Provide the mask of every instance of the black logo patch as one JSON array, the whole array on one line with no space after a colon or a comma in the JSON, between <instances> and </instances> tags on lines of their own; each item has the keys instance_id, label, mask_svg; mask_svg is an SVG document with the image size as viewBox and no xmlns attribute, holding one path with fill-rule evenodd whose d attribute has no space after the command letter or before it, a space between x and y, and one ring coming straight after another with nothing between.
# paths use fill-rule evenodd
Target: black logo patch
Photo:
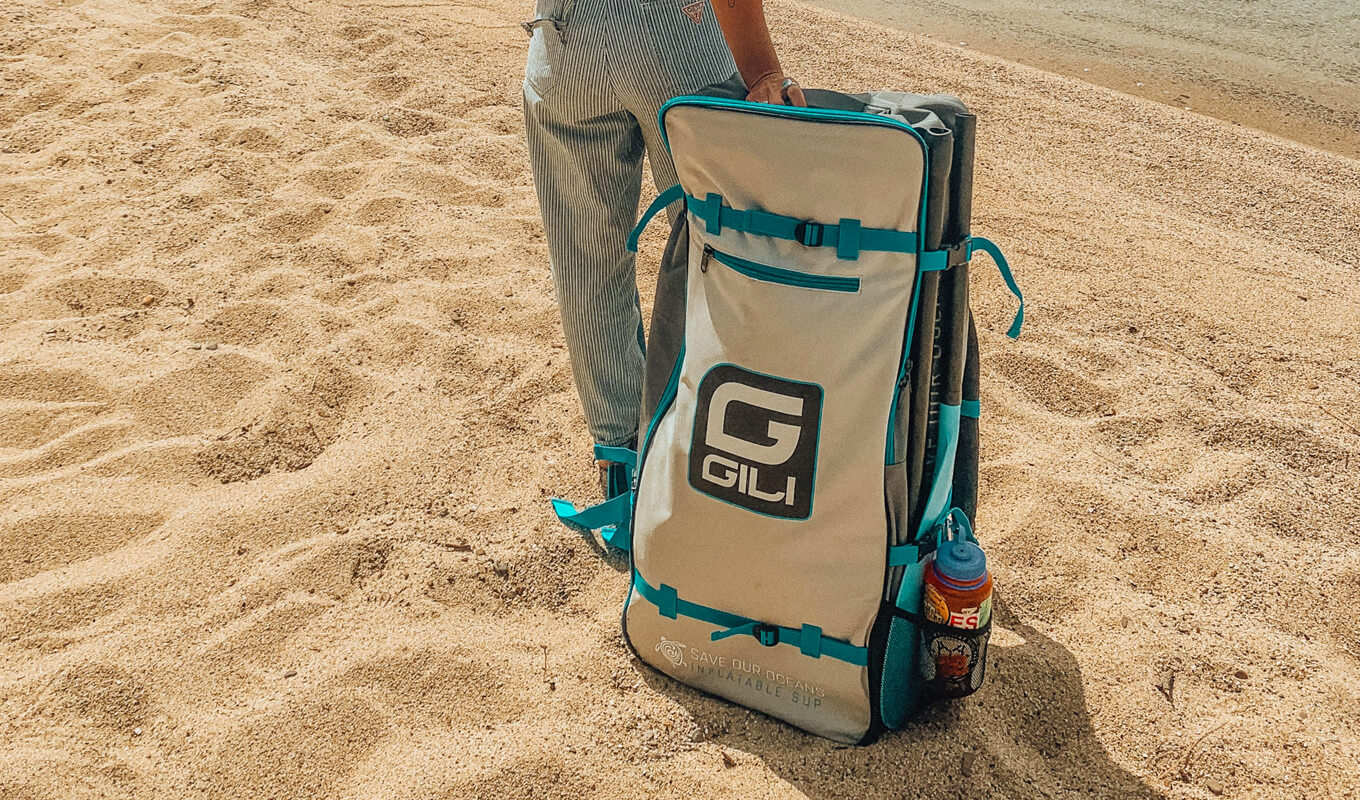
<instances>
[{"instance_id":1,"label":"black logo patch","mask_svg":"<svg viewBox=\"0 0 1360 800\"><path fill-rule=\"evenodd\" d=\"M793 519L807 519L811 513L823 391L821 386L762 375L726 363L709 370L699 385L689 465L689 485L704 494L764 515Z\"/></svg>"}]
</instances>

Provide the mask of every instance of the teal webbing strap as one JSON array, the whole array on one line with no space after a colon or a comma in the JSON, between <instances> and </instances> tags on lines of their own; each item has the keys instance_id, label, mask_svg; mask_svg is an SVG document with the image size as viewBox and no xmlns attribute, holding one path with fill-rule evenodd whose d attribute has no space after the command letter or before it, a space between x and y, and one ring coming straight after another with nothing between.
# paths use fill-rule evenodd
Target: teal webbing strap
<instances>
[{"instance_id":1,"label":"teal webbing strap","mask_svg":"<svg viewBox=\"0 0 1360 800\"><path fill-rule=\"evenodd\" d=\"M837 224L824 224L758 210L738 210L724 204L720 195L711 194L702 199L689 195L685 196L688 210L704 222L706 231L712 235L719 235L723 229L793 241L811 247L823 246L837 249L838 258L855 261L861 251L917 253L918 237L914 232L862 227L858 220L844 218Z\"/></svg>"},{"instance_id":2,"label":"teal webbing strap","mask_svg":"<svg viewBox=\"0 0 1360 800\"><path fill-rule=\"evenodd\" d=\"M1024 317L1024 301L1023 296L1014 278L1009 265L999 247L992 241L983 237L973 237L974 247L987 253L996 264L1008 288L1021 304L1006 335L1013 339L1017 338L1021 330Z\"/></svg>"},{"instance_id":3,"label":"teal webbing strap","mask_svg":"<svg viewBox=\"0 0 1360 800\"><path fill-rule=\"evenodd\" d=\"M593 506L579 510L566 500L556 499L551 500L552 507L559 520L569 527L584 532L600 530L602 537L606 543L621 550L629 551L631 543L631 515L632 495L630 491Z\"/></svg>"},{"instance_id":4,"label":"teal webbing strap","mask_svg":"<svg viewBox=\"0 0 1360 800\"><path fill-rule=\"evenodd\" d=\"M606 526L600 530L602 540L608 545L625 553L631 551L631 528L626 525Z\"/></svg>"},{"instance_id":5,"label":"teal webbing strap","mask_svg":"<svg viewBox=\"0 0 1360 800\"><path fill-rule=\"evenodd\" d=\"M961 406L941 404L939 408L938 439L934 472L930 491L916 539L922 538L941 522L949 508L958 441Z\"/></svg>"},{"instance_id":6,"label":"teal webbing strap","mask_svg":"<svg viewBox=\"0 0 1360 800\"><path fill-rule=\"evenodd\" d=\"M973 531L972 526L966 514L962 509L955 507L946 516L964 540L979 544Z\"/></svg>"},{"instance_id":7,"label":"teal webbing strap","mask_svg":"<svg viewBox=\"0 0 1360 800\"><path fill-rule=\"evenodd\" d=\"M627 249L631 252L637 252L639 239L642 232L654 217L669 205L685 196L683 189L680 185L676 184L661 192L648 208L629 235L627 242Z\"/></svg>"},{"instance_id":8,"label":"teal webbing strap","mask_svg":"<svg viewBox=\"0 0 1360 800\"><path fill-rule=\"evenodd\" d=\"M719 627L710 635L713 642L735 635L748 635L754 637L763 645L787 644L798 648L802 654L818 659L823 655L857 666L863 667L868 665L868 649L823 636L821 627L806 624L799 628L789 628L768 624L687 601L678 597L674 589L664 584L658 588L651 587L634 569L634 586L640 596L657 607L662 616L673 619L678 615L698 620Z\"/></svg>"},{"instance_id":9,"label":"teal webbing strap","mask_svg":"<svg viewBox=\"0 0 1360 800\"><path fill-rule=\"evenodd\" d=\"M923 557L922 548L916 543L911 544L890 546L888 556L888 567L894 567L905 566L918 563Z\"/></svg>"},{"instance_id":10,"label":"teal webbing strap","mask_svg":"<svg viewBox=\"0 0 1360 800\"><path fill-rule=\"evenodd\" d=\"M962 403L960 413L962 417L974 419L980 418L980 400L964 400Z\"/></svg>"},{"instance_id":11,"label":"teal webbing strap","mask_svg":"<svg viewBox=\"0 0 1360 800\"><path fill-rule=\"evenodd\" d=\"M595 444L594 449L594 456L597 460L623 464L630 468L635 468L637 461L637 451L624 447L614 447Z\"/></svg>"}]
</instances>

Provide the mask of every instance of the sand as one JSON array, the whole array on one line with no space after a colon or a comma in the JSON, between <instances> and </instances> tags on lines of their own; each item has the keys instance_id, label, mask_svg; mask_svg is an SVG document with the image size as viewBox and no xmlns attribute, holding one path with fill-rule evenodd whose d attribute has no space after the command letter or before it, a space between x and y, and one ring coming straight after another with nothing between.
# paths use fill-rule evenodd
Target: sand
<instances>
[{"instance_id":1,"label":"sand","mask_svg":"<svg viewBox=\"0 0 1360 800\"><path fill-rule=\"evenodd\" d=\"M974 283L984 357L981 536L989 549L1000 599L989 685L974 699L932 709L910 728L863 749L838 746L690 691L638 665L617 630L626 573L548 515L550 495L590 499L594 480L559 328L521 131L522 4L234 0L11 2L0 13L0 798L1045 797L1360 797L1360 358L1360 163L1140 99L799 5L774 3L785 60L810 85L957 92L982 118L975 228L1005 245L1029 299L1028 329L1016 344L1001 336L1013 308L998 278L979 267ZM644 295L662 242L659 228L644 242Z\"/></svg>"},{"instance_id":2,"label":"sand","mask_svg":"<svg viewBox=\"0 0 1360 800\"><path fill-rule=\"evenodd\" d=\"M1338 0L1043 0L812 0L817 5L865 17L931 37L1250 127L1354 158L1360 158L1360 10L1356 3Z\"/></svg>"}]
</instances>

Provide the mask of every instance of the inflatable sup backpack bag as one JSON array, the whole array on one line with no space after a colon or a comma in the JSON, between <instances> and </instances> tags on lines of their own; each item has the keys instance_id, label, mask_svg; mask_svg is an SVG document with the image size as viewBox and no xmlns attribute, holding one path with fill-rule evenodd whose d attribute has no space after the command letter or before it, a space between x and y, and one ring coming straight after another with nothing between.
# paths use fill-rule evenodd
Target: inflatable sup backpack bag
<instances>
[{"instance_id":1,"label":"inflatable sup backpack bag","mask_svg":"<svg viewBox=\"0 0 1360 800\"><path fill-rule=\"evenodd\" d=\"M606 453L610 459L636 462L631 492L584 512L558 500L558 513L569 525L603 530L607 542L630 552L632 580L623 618L626 639L642 660L679 681L840 742L863 742L880 728L901 726L930 693L918 654L926 621L921 616L922 580L932 552L944 537L967 536L976 505L978 384L977 341L968 304L968 267L975 250L990 253L1018 298L1005 261L993 243L969 235L973 118L954 97L886 94L851 96L809 90L810 108L773 106L720 97L688 96L670 101L660 119L681 182L660 195L638 227L672 202L684 204L662 262L649 342L640 453Z\"/></svg>"}]
</instances>

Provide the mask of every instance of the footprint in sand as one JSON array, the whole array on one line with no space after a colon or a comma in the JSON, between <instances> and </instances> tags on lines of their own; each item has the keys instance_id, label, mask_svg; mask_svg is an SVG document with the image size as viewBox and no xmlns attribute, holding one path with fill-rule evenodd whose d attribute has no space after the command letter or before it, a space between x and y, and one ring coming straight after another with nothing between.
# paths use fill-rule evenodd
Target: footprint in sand
<instances>
[{"instance_id":1,"label":"footprint in sand","mask_svg":"<svg viewBox=\"0 0 1360 800\"><path fill-rule=\"evenodd\" d=\"M101 402L109 397L104 386L98 379L79 370L69 369L39 369L0 364L0 399L50 403Z\"/></svg>"},{"instance_id":2,"label":"footprint in sand","mask_svg":"<svg viewBox=\"0 0 1360 800\"><path fill-rule=\"evenodd\" d=\"M320 234L296 245L290 251L290 264L303 269L309 274L334 278L340 278L376 268L383 260L383 250L379 238L382 231L374 231L355 226L332 226Z\"/></svg>"},{"instance_id":3,"label":"footprint in sand","mask_svg":"<svg viewBox=\"0 0 1360 800\"><path fill-rule=\"evenodd\" d=\"M95 420L74 429L44 444L11 457L0 457L0 478L25 477L89 462L129 443L133 426L130 420L119 418Z\"/></svg>"},{"instance_id":4,"label":"footprint in sand","mask_svg":"<svg viewBox=\"0 0 1360 800\"><path fill-rule=\"evenodd\" d=\"M371 33L370 35L357 39L350 39L353 46L361 52L370 56L383 50L398 41L398 37L386 32Z\"/></svg>"},{"instance_id":5,"label":"footprint in sand","mask_svg":"<svg viewBox=\"0 0 1360 800\"><path fill-rule=\"evenodd\" d=\"M54 686L53 701L58 708L83 722L95 724L124 734L144 724L152 712L150 693L147 688L134 674L119 666L98 662L75 665L62 671Z\"/></svg>"},{"instance_id":6,"label":"footprint in sand","mask_svg":"<svg viewBox=\"0 0 1360 800\"><path fill-rule=\"evenodd\" d=\"M450 127L450 120L442 114L397 107L382 113L380 119L382 127L394 135L404 138L414 138L444 131Z\"/></svg>"},{"instance_id":7,"label":"footprint in sand","mask_svg":"<svg viewBox=\"0 0 1360 800\"><path fill-rule=\"evenodd\" d=\"M279 212L268 216L258 222L256 227L272 241L284 243L295 243L312 236L322 230L328 224L331 208L330 204L314 204L307 208Z\"/></svg>"},{"instance_id":8,"label":"footprint in sand","mask_svg":"<svg viewBox=\"0 0 1360 800\"><path fill-rule=\"evenodd\" d=\"M1071 417L1091 416L1113 407L1114 393L1045 355L1033 355L1002 350L994 353L990 359L991 365L1029 399L1053 413Z\"/></svg>"},{"instance_id":9,"label":"footprint in sand","mask_svg":"<svg viewBox=\"0 0 1360 800\"><path fill-rule=\"evenodd\" d=\"M389 724L373 702L354 691L310 691L301 697L281 696L267 704L267 710L250 710L240 714L197 771L209 777L210 795L218 800L249 800L276 795L280 787L287 787L290 797L336 797L336 789L348 785L346 777L380 744Z\"/></svg>"},{"instance_id":10,"label":"footprint in sand","mask_svg":"<svg viewBox=\"0 0 1360 800\"><path fill-rule=\"evenodd\" d=\"M120 61L111 77L116 83L129 84L145 76L169 73L178 73L196 62L192 59L172 53L161 51L144 51L130 54Z\"/></svg>"},{"instance_id":11,"label":"footprint in sand","mask_svg":"<svg viewBox=\"0 0 1360 800\"><path fill-rule=\"evenodd\" d=\"M74 237L54 232L49 233L25 235L10 238L10 241L17 245L27 247L45 256L55 256L71 243L75 241Z\"/></svg>"},{"instance_id":12,"label":"footprint in sand","mask_svg":"<svg viewBox=\"0 0 1360 800\"><path fill-rule=\"evenodd\" d=\"M283 141L286 134L268 123L242 122L238 121L218 126L203 138L214 146L260 153L276 152L283 147Z\"/></svg>"},{"instance_id":13,"label":"footprint in sand","mask_svg":"<svg viewBox=\"0 0 1360 800\"><path fill-rule=\"evenodd\" d=\"M99 401L45 402L0 399L0 453L7 449L29 450L40 447L59 438L80 427L88 424L107 408L107 404Z\"/></svg>"},{"instance_id":14,"label":"footprint in sand","mask_svg":"<svg viewBox=\"0 0 1360 800\"><path fill-rule=\"evenodd\" d=\"M427 649L412 653L404 652L385 655L365 661L348 670L338 678L337 685L356 689L395 712L422 721L474 726L512 722L523 715L527 709L528 687L510 685L511 675L506 671L468 655L459 650Z\"/></svg>"},{"instance_id":15,"label":"footprint in sand","mask_svg":"<svg viewBox=\"0 0 1360 800\"><path fill-rule=\"evenodd\" d=\"M1252 416L1241 419L1223 420L1208 428L1205 444L1213 448L1227 448L1252 453L1263 462L1279 468L1296 472L1308 472L1344 463L1350 458L1360 464L1354 452L1331 437L1314 431L1310 424Z\"/></svg>"},{"instance_id":16,"label":"footprint in sand","mask_svg":"<svg viewBox=\"0 0 1360 800\"><path fill-rule=\"evenodd\" d=\"M211 634L200 650L203 656L214 661L220 660L247 668L267 669L271 663L286 655L295 636L332 607L329 603L313 597L286 597L278 599L278 586L271 582L263 581L258 585L248 580L234 588L233 598L241 594L254 595L254 599L271 598L269 604L256 608L249 598L242 605L232 609L233 617L229 623Z\"/></svg>"},{"instance_id":17,"label":"footprint in sand","mask_svg":"<svg viewBox=\"0 0 1360 800\"><path fill-rule=\"evenodd\" d=\"M595 789L601 781L597 779L586 779L583 768L570 767L560 760L522 758L507 766L499 766L492 776L476 780L459 782L446 786L441 796L489 798L510 797L576 798L597 796Z\"/></svg>"},{"instance_id":18,"label":"footprint in sand","mask_svg":"<svg viewBox=\"0 0 1360 800\"><path fill-rule=\"evenodd\" d=\"M353 214L354 219L360 224L368 226L386 226L391 225L392 221L420 211L420 203L409 198L397 196L388 196L372 200L359 207Z\"/></svg>"},{"instance_id":19,"label":"footprint in sand","mask_svg":"<svg viewBox=\"0 0 1360 800\"><path fill-rule=\"evenodd\" d=\"M194 339L201 341L212 341L222 344L252 347L274 338L285 337L292 339L305 338L306 330L304 323L299 319L283 304L265 301L246 301L228 305L204 321L200 329L194 333Z\"/></svg>"},{"instance_id":20,"label":"footprint in sand","mask_svg":"<svg viewBox=\"0 0 1360 800\"><path fill-rule=\"evenodd\" d=\"M127 586L115 581L73 585L66 585L70 581L61 583L57 589L23 596L8 602L0 609L0 632L19 636L18 643L22 646L49 648L48 638L61 640L60 632L84 627L117 613L127 604Z\"/></svg>"},{"instance_id":21,"label":"footprint in sand","mask_svg":"<svg viewBox=\"0 0 1360 800\"><path fill-rule=\"evenodd\" d=\"M155 280L117 277L109 275L99 275L90 277L75 278L63 281L45 290L48 297L85 316L95 315L113 309L135 309L156 305L164 301L169 292L163 284Z\"/></svg>"},{"instance_id":22,"label":"footprint in sand","mask_svg":"<svg viewBox=\"0 0 1360 800\"><path fill-rule=\"evenodd\" d=\"M0 522L0 551L6 552L6 558L0 560L0 583L24 579L44 571L73 564L111 552L141 539L156 530L164 520L158 515L124 513L118 514L83 514L63 513L22 516Z\"/></svg>"},{"instance_id":23,"label":"footprint in sand","mask_svg":"<svg viewBox=\"0 0 1360 800\"><path fill-rule=\"evenodd\" d=\"M233 418L231 410L237 400L249 397L255 387L271 377L273 370L259 360L235 353L205 353L196 365L172 371L140 385L128 395L125 402L138 420L155 434L168 435L184 435L227 426Z\"/></svg>"},{"instance_id":24,"label":"footprint in sand","mask_svg":"<svg viewBox=\"0 0 1360 800\"><path fill-rule=\"evenodd\" d=\"M243 36L247 30L246 22L238 17L226 15L187 16L172 15L159 18L154 21L172 30L185 32L210 40L236 38Z\"/></svg>"},{"instance_id":25,"label":"footprint in sand","mask_svg":"<svg viewBox=\"0 0 1360 800\"><path fill-rule=\"evenodd\" d=\"M355 166L339 168L317 168L306 170L299 175L300 180L309 186L322 196L333 199L340 199L348 196L364 185L367 175L365 168Z\"/></svg>"},{"instance_id":26,"label":"footprint in sand","mask_svg":"<svg viewBox=\"0 0 1360 800\"><path fill-rule=\"evenodd\" d=\"M20 290L26 286L30 277L26 274L17 270L11 270L0 274L0 294L4 294L16 292Z\"/></svg>"},{"instance_id":27,"label":"footprint in sand","mask_svg":"<svg viewBox=\"0 0 1360 800\"><path fill-rule=\"evenodd\" d=\"M390 74L376 77L368 81L364 89L367 94L388 102L395 100L416 84L416 80L408 76L399 74Z\"/></svg>"},{"instance_id":28,"label":"footprint in sand","mask_svg":"<svg viewBox=\"0 0 1360 800\"><path fill-rule=\"evenodd\" d=\"M196 457L199 466L222 483L246 482L274 472L293 472L307 468L337 439L340 427L352 405L366 395L366 387L347 367L323 359L303 369L290 385L285 387L267 410L254 422L218 439L202 449Z\"/></svg>"}]
</instances>

